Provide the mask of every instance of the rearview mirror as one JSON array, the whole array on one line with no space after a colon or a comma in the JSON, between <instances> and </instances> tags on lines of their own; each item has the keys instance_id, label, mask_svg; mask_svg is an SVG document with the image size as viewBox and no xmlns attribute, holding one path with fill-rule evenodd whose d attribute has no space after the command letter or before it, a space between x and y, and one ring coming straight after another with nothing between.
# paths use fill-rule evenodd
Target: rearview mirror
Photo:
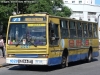
<instances>
[{"instance_id":1,"label":"rearview mirror","mask_svg":"<svg viewBox=\"0 0 100 75\"><path fill-rule=\"evenodd\" d=\"M54 29L54 25L55 26L53 22L51 20L50 22L50 28L53 29Z\"/></svg>"},{"instance_id":2,"label":"rearview mirror","mask_svg":"<svg viewBox=\"0 0 100 75\"><path fill-rule=\"evenodd\" d=\"M55 37L51 37L51 40L54 41L55 39Z\"/></svg>"}]
</instances>

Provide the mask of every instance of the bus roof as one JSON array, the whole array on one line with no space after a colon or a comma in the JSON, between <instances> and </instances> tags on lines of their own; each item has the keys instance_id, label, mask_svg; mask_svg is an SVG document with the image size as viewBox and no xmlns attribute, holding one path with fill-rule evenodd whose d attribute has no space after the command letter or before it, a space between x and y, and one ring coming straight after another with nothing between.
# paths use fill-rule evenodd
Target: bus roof
<instances>
[{"instance_id":1,"label":"bus roof","mask_svg":"<svg viewBox=\"0 0 100 75\"><path fill-rule=\"evenodd\" d=\"M82 20L78 20L73 18L66 17L54 16L50 15L50 17L58 18L68 20L78 21L91 23L97 23L95 22L91 22Z\"/></svg>"},{"instance_id":2,"label":"bus roof","mask_svg":"<svg viewBox=\"0 0 100 75\"><path fill-rule=\"evenodd\" d=\"M20 14L11 16L9 17L13 17L24 16L46 16L48 14L42 14L36 13L34 14Z\"/></svg>"},{"instance_id":3,"label":"bus roof","mask_svg":"<svg viewBox=\"0 0 100 75\"><path fill-rule=\"evenodd\" d=\"M28 14L22 14L10 16L11 17L12 17L25 16L44 16L48 15L50 17L58 18L68 20L78 21L91 23L97 23L95 22L91 22L87 21L79 20L73 18L65 17L55 16L47 14L49 13L43 12L38 12L40 13Z\"/></svg>"}]
</instances>

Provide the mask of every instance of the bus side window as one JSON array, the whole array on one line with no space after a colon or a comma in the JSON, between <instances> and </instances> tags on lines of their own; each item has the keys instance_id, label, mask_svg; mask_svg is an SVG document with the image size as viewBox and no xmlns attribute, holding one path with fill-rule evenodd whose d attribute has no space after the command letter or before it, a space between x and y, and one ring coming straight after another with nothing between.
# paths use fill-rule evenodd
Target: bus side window
<instances>
[{"instance_id":1,"label":"bus side window","mask_svg":"<svg viewBox=\"0 0 100 75\"><path fill-rule=\"evenodd\" d=\"M93 24L93 30L94 38L98 37L97 34L97 25L95 24Z\"/></svg>"},{"instance_id":2,"label":"bus side window","mask_svg":"<svg viewBox=\"0 0 100 75\"><path fill-rule=\"evenodd\" d=\"M88 23L88 27L89 37L93 37L92 28L92 23Z\"/></svg>"},{"instance_id":3,"label":"bus side window","mask_svg":"<svg viewBox=\"0 0 100 75\"><path fill-rule=\"evenodd\" d=\"M83 23L83 37L88 37L87 25L86 23Z\"/></svg>"},{"instance_id":4,"label":"bus side window","mask_svg":"<svg viewBox=\"0 0 100 75\"><path fill-rule=\"evenodd\" d=\"M69 36L68 29L68 24L67 26L68 22L69 21L61 20L60 23L61 36L61 38L67 38Z\"/></svg>"},{"instance_id":5,"label":"bus side window","mask_svg":"<svg viewBox=\"0 0 100 75\"><path fill-rule=\"evenodd\" d=\"M82 27L81 22L77 22L77 31L78 37L82 37Z\"/></svg>"},{"instance_id":6,"label":"bus side window","mask_svg":"<svg viewBox=\"0 0 100 75\"><path fill-rule=\"evenodd\" d=\"M76 37L76 29L75 22L73 21L69 21L69 25L70 35L71 38Z\"/></svg>"}]
</instances>

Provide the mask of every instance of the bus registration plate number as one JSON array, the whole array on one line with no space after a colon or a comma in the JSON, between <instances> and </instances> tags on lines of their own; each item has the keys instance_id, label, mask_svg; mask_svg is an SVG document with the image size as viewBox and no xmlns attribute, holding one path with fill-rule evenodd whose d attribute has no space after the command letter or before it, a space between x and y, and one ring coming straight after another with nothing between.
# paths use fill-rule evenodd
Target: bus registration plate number
<instances>
[{"instance_id":1,"label":"bus registration plate number","mask_svg":"<svg viewBox=\"0 0 100 75\"><path fill-rule=\"evenodd\" d=\"M18 61L19 65L20 63L27 64L33 64L33 60L23 59L21 60L20 58Z\"/></svg>"}]
</instances>

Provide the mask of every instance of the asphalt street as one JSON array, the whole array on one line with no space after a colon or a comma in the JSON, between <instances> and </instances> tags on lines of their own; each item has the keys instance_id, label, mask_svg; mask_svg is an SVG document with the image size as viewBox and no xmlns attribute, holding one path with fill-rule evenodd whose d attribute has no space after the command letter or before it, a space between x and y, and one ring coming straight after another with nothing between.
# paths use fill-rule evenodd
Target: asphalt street
<instances>
[{"instance_id":1,"label":"asphalt street","mask_svg":"<svg viewBox=\"0 0 100 75\"><path fill-rule=\"evenodd\" d=\"M89 63L83 62L85 61L80 61L72 63L70 63L70 66L63 69L59 69L58 66L51 67L39 66L34 66L30 68L30 67L21 66L20 64L20 66L16 65L8 66L0 68L0 75L100 75L100 56L98 57L93 59L93 61Z\"/></svg>"}]
</instances>

